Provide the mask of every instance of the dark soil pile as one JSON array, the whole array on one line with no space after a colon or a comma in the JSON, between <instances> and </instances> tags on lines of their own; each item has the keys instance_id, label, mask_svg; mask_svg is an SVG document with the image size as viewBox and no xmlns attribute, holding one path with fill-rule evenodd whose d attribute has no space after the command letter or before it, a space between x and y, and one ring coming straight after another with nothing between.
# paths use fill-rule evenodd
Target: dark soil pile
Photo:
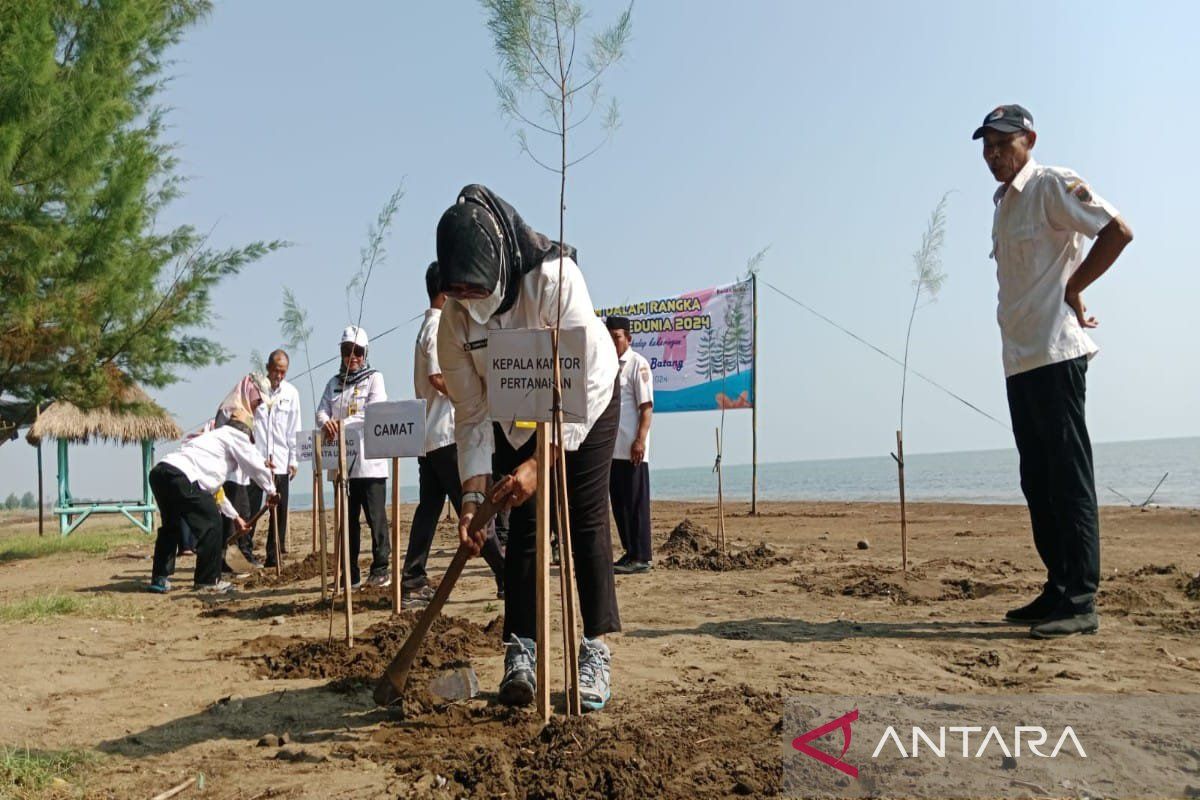
<instances>
[{"instance_id":1,"label":"dark soil pile","mask_svg":"<svg viewBox=\"0 0 1200 800\"><path fill-rule=\"evenodd\" d=\"M451 715L438 715L436 724L414 728L385 728L376 738L382 750L378 755L394 765L400 781L394 788L400 797L619 798L694 798L777 795L782 774L778 754L782 697L741 686L671 697L642 708L619 709L615 706L599 715L568 719L557 715L544 729L527 713L492 707L483 712L486 719L460 723Z\"/></svg>"},{"instance_id":2,"label":"dark soil pile","mask_svg":"<svg viewBox=\"0 0 1200 800\"><path fill-rule=\"evenodd\" d=\"M304 560L284 565L281 570L281 574L277 576L274 568L265 568L258 570L248 577L241 585L248 589L269 586L275 586L293 583L318 577L320 573L320 553L311 553ZM332 556L327 554L327 568L332 576Z\"/></svg>"},{"instance_id":3,"label":"dark soil pile","mask_svg":"<svg viewBox=\"0 0 1200 800\"><path fill-rule=\"evenodd\" d=\"M762 569L777 565L790 563L790 558L780 555L765 542L746 549L722 553L718 547L716 539L708 529L685 518L669 535L667 540L658 550L664 557L660 562L661 566L668 569L719 571Z\"/></svg>"},{"instance_id":4,"label":"dark soil pile","mask_svg":"<svg viewBox=\"0 0 1200 800\"><path fill-rule=\"evenodd\" d=\"M1184 586L1184 593L1190 600L1200 601L1200 573L1190 579Z\"/></svg>"},{"instance_id":5,"label":"dark soil pile","mask_svg":"<svg viewBox=\"0 0 1200 800\"><path fill-rule=\"evenodd\" d=\"M373 687L409 635L417 619L417 613L406 612L391 620L374 625L357 635L353 647L349 649L341 638L333 642L293 637L265 636L246 642L236 655L256 658L259 663L259 674L274 678L293 679L297 678L332 679L337 689L351 690ZM500 651L502 618L498 617L484 628L462 618L438 616L427 634L413 666L414 673L436 671L463 663L479 653ZM412 681L409 686L424 682Z\"/></svg>"}]
</instances>

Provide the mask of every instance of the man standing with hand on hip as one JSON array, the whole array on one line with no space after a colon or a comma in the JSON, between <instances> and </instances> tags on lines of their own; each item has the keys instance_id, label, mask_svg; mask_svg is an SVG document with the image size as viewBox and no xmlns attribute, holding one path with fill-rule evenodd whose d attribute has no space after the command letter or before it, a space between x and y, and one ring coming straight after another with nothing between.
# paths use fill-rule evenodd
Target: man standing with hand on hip
<instances>
[{"instance_id":1,"label":"man standing with hand on hip","mask_svg":"<svg viewBox=\"0 0 1200 800\"><path fill-rule=\"evenodd\" d=\"M614 563L614 574L636 574L649 571L652 567L648 449L648 438L653 406L653 380L649 363L631 347L630 321L625 317L609 316L605 322L617 352L619 367L620 419L610 474L610 498L620 540L626 553Z\"/></svg>"},{"instance_id":2,"label":"man standing with hand on hip","mask_svg":"<svg viewBox=\"0 0 1200 800\"><path fill-rule=\"evenodd\" d=\"M1030 154L1037 140L1031 113L1020 105L1001 105L990 112L972 137L983 140L983 158L1000 186L994 194L993 247L999 287L998 320L1001 331L1007 394L1020 464L1021 485L1028 504L1035 545L1049 575L1042 592L1033 602L1006 613L1007 621L1030 625L1033 638L1055 638L1099 630L1095 601L1100 576L1099 527L1091 445L1084 416L1087 363L1099 350L1085 331L1098 326L1097 319L1087 316L1081 293L1109 269L1132 238L1132 232L1116 210L1070 169L1038 165ZM1083 237L1095 239L1085 257Z\"/></svg>"}]
</instances>

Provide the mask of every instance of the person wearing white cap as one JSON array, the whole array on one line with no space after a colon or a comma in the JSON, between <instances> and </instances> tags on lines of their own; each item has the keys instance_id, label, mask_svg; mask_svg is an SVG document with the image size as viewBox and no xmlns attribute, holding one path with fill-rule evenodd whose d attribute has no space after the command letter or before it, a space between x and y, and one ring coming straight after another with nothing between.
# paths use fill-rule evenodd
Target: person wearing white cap
<instances>
[{"instance_id":1,"label":"person wearing white cap","mask_svg":"<svg viewBox=\"0 0 1200 800\"><path fill-rule=\"evenodd\" d=\"M389 569L390 547L389 528L386 512L386 483L389 467L387 459L364 459L363 454L363 429L366 406L387 399L383 376L366 362L369 340L365 329L351 325L344 330L340 342L341 363L338 372L327 384L316 413L316 423L322 428L326 441L334 441L337 435L337 421L345 420L348 442L353 439L357 444L357 452L348 463L349 477L348 486L349 494L351 586L355 589L361 585L358 561L361 533L360 512L365 512L372 537L372 563L366 585L383 587L391 584Z\"/></svg>"}]
</instances>

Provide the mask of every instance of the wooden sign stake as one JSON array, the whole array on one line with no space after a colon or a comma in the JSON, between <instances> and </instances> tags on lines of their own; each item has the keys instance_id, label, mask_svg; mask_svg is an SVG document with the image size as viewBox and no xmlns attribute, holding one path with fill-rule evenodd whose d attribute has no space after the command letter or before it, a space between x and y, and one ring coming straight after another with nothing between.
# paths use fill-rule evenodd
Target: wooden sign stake
<instances>
[{"instance_id":1,"label":"wooden sign stake","mask_svg":"<svg viewBox=\"0 0 1200 800\"><path fill-rule=\"evenodd\" d=\"M392 491L391 518L392 528L391 532L392 572L392 594L393 614L400 615L402 603L401 594L400 552L399 513L400 481L399 458L392 457Z\"/></svg>"},{"instance_id":2,"label":"wooden sign stake","mask_svg":"<svg viewBox=\"0 0 1200 800\"><path fill-rule=\"evenodd\" d=\"M537 426L536 437L537 468L536 523L536 611L537 615L536 638L536 706L538 714L544 724L549 722L551 715L549 680L549 583L550 561L550 480L551 460L550 423L539 422Z\"/></svg>"},{"instance_id":3,"label":"wooden sign stake","mask_svg":"<svg viewBox=\"0 0 1200 800\"><path fill-rule=\"evenodd\" d=\"M341 538L343 571L343 585L345 595L346 645L353 648L353 622L352 599L351 557L349 538L349 517L348 484L346 473L345 421L338 421L339 475L341 479L341 524L342 534Z\"/></svg>"},{"instance_id":4,"label":"wooden sign stake","mask_svg":"<svg viewBox=\"0 0 1200 800\"><path fill-rule=\"evenodd\" d=\"M314 476L314 506L316 518L319 522L320 536L319 546L322 601L328 597L327 570L326 556L327 548L327 534L323 484L321 449L323 438L322 432L318 429L314 434L314 449L313 454Z\"/></svg>"}]
</instances>

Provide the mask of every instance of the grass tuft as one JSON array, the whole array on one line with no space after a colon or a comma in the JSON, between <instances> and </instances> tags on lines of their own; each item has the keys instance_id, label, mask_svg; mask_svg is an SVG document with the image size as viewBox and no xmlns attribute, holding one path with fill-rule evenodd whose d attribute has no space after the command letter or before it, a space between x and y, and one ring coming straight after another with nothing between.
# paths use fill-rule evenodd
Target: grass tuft
<instances>
[{"instance_id":1,"label":"grass tuft","mask_svg":"<svg viewBox=\"0 0 1200 800\"><path fill-rule=\"evenodd\" d=\"M139 617L137 610L131 605L106 597L92 597L68 593L52 592L47 594L30 596L0 604L0 622L40 622L66 615L75 615L101 619L134 619Z\"/></svg>"},{"instance_id":2,"label":"grass tuft","mask_svg":"<svg viewBox=\"0 0 1200 800\"><path fill-rule=\"evenodd\" d=\"M14 536L0 539L0 563L42 557L62 553L76 553L103 554L115 547L152 542L151 538L135 530L84 531L64 538L56 533L40 537L35 534Z\"/></svg>"},{"instance_id":3,"label":"grass tuft","mask_svg":"<svg viewBox=\"0 0 1200 800\"><path fill-rule=\"evenodd\" d=\"M79 774L82 770L98 761L96 754L82 750L42 751L0 746L0 800L23 800L36 797L44 790Z\"/></svg>"}]
</instances>

